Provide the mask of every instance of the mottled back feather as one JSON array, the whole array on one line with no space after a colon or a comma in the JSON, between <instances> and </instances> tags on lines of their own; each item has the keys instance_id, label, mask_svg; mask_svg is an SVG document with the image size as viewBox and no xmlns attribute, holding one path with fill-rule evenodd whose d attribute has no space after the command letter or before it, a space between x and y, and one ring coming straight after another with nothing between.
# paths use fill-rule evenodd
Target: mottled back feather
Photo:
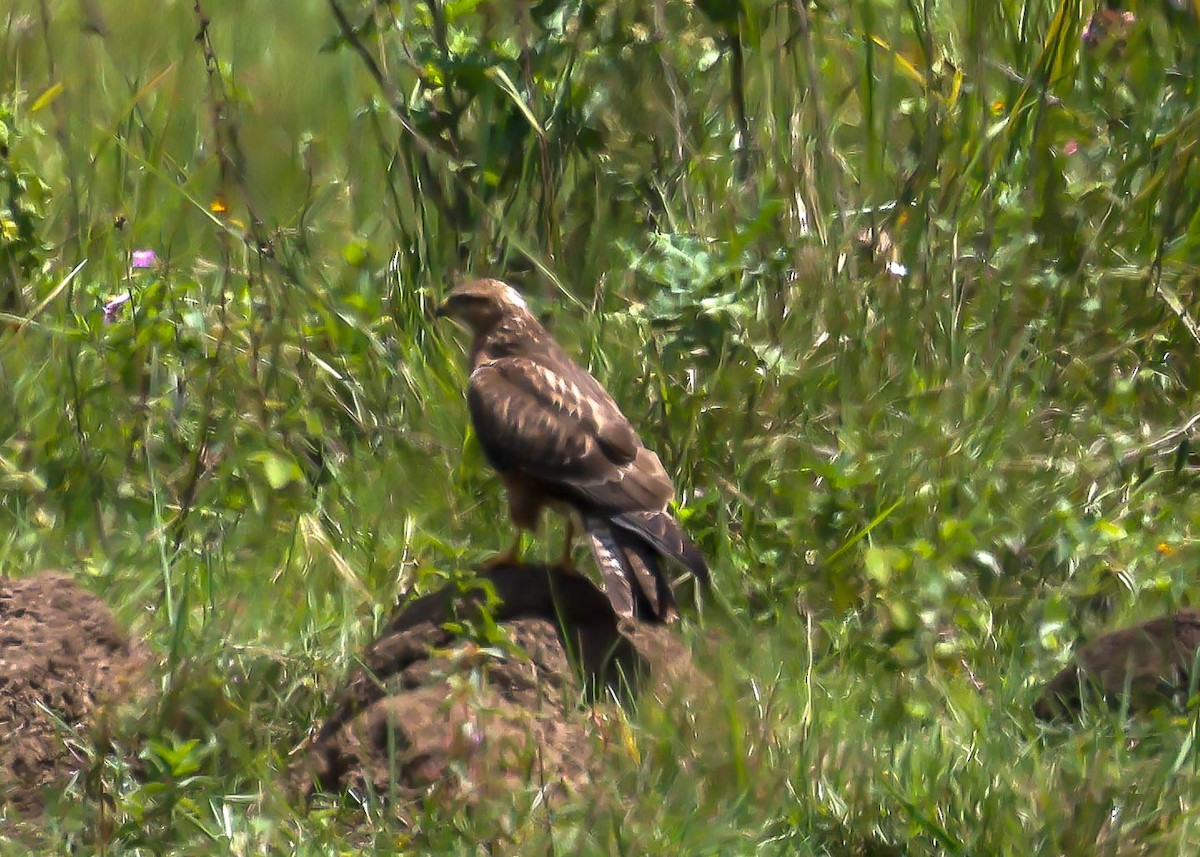
<instances>
[{"instance_id":1,"label":"mottled back feather","mask_svg":"<svg viewBox=\"0 0 1200 857\"><path fill-rule=\"evenodd\" d=\"M552 495L611 512L662 509L673 496L673 488L657 456L642 446L626 420L614 407L615 417L594 406L594 401L581 394L580 387L548 368L521 356L481 363L471 374L467 401L478 438L492 465L501 470L520 468L536 476Z\"/></svg>"}]
</instances>

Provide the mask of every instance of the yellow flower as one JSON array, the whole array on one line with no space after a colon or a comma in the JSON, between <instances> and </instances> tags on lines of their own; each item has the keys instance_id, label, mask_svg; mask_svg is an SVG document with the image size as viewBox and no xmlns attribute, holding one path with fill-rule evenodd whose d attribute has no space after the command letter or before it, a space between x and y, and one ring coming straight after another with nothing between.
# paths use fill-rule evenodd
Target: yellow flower
<instances>
[{"instance_id":1,"label":"yellow flower","mask_svg":"<svg viewBox=\"0 0 1200 857\"><path fill-rule=\"evenodd\" d=\"M209 207L210 212L217 214L222 214L227 212L228 208L227 204L223 196L216 196L210 204Z\"/></svg>"},{"instance_id":2,"label":"yellow flower","mask_svg":"<svg viewBox=\"0 0 1200 857\"><path fill-rule=\"evenodd\" d=\"M1005 111L1006 107L1002 100L996 100L990 106L991 112L995 115L1000 115Z\"/></svg>"},{"instance_id":3,"label":"yellow flower","mask_svg":"<svg viewBox=\"0 0 1200 857\"><path fill-rule=\"evenodd\" d=\"M1161 555L1166 556L1171 556L1174 552L1174 548L1166 542L1160 542L1156 547L1157 552Z\"/></svg>"}]
</instances>

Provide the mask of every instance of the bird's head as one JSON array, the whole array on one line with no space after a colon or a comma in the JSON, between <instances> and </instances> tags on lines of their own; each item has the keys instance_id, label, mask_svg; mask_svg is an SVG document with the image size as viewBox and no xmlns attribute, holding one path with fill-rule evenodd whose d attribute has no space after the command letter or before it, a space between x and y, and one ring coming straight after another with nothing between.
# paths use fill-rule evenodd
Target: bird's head
<instances>
[{"instance_id":1,"label":"bird's head","mask_svg":"<svg viewBox=\"0 0 1200 857\"><path fill-rule=\"evenodd\" d=\"M488 332L505 319L515 314L528 313L528 306L520 293L502 281L491 279L479 279L456 285L437 309L435 315L439 317L447 317L462 324L476 335Z\"/></svg>"}]
</instances>

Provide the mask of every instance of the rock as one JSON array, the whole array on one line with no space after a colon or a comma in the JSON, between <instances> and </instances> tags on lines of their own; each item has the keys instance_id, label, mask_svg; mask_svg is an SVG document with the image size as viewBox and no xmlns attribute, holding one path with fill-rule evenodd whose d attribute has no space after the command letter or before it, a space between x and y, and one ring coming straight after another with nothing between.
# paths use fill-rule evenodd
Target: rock
<instances>
[{"instance_id":1,"label":"rock","mask_svg":"<svg viewBox=\"0 0 1200 857\"><path fill-rule=\"evenodd\" d=\"M87 728L101 704L127 697L138 686L149 657L140 645L128 637L99 598L77 585L69 576L51 571L24 580L0 580L0 794L4 803L29 816L41 812L46 787L61 786L78 769L77 760L69 753L65 740L69 735L55 718L71 729Z\"/></svg>"},{"instance_id":2,"label":"rock","mask_svg":"<svg viewBox=\"0 0 1200 857\"><path fill-rule=\"evenodd\" d=\"M1045 685L1033 708L1035 715L1041 720L1059 720L1075 716L1081 708L1081 688L1091 688L1094 694L1114 706L1123 705L1128 688L1128 706L1130 711L1145 711L1188 690L1195 660L1200 646L1200 611L1185 609L1172 614L1103 635L1078 650L1072 662Z\"/></svg>"},{"instance_id":3,"label":"rock","mask_svg":"<svg viewBox=\"0 0 1200 857\"><path fill-rule=\"evenodd\" d=\"M533 787L549 798L585 783L594 762L596 724L582 703L588 700L629 700L657 676L669 681L690 659L667 626L620 624L604 594L582 575L542 566L512 565L479 572L475 584L464 589L454 584L401 607L362 658L364 667L351 677L327 722L320 728L292 772L294 786L307 799L317 792L350 789L394 797L400 803L442 797L451 801L475 801ZM479 610L489 587L497 598L486 621ZM480 641L481 629L496 628L507 642ZM476 633L463 633L464 625L474 625Z\"/></svg>"}]
</instances>

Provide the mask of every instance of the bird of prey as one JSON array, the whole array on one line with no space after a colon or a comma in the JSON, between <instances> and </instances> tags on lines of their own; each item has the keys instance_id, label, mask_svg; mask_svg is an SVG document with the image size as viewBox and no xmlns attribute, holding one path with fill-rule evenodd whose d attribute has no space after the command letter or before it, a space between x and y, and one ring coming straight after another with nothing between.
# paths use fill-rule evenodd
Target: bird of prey
<instances>
[{"instance_id":1,"label":"bird of prey","mask_svg":"<svg viewBox=\"0 0 1200 857\"><path fill-rule=\"evenodd\" d=\"M667 508L675 491L657 455L645 447L610 395L588 372L573 362L534 316L519 292L497 279L482 279L456 285L435 313L460 323L474 336L468 353L471 369L467 397L473 428L487 459L499 475L506 490L510 517L517 530L513 546L490 563L516 562L522 530L536 532L542 507L548 506L568 517L562 565L568 567L576 518L583 527L600 570L606 594L619 617L672 621L679 616L676 602L661 562L665 557L679 562L705 584L710 580L706 560Z\"/></svg>"}]
</instances>

